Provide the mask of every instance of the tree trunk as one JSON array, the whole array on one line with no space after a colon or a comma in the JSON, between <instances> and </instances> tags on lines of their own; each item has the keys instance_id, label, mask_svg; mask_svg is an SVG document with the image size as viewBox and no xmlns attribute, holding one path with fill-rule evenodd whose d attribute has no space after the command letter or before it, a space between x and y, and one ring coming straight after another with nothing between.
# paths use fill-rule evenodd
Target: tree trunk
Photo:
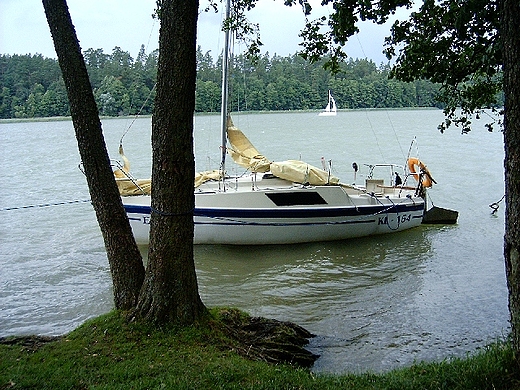
<instances>
[{"instance_id":1,"label":"tree trunk","mask_svg":"<svg viewBox=\"0 0 520 390\"><path fill-rule=\"evenodd\" d=\"M520 29L520 4L518 0L501 0L501 33L503 48L503 58L505 105L504 126L505 162L506 223L504 249L507 281L509 293L509 307L511 319L513 348L516 352L520 352L520 37L518 33Z\"/></svg>"},{"instance_id":2,"label":"tree trunk","mask_svg":"<svg viewBox=\"0 0 520 390\"><path fill-rule=\"evenodd\" d=\"M158 13L160 21L159 55L156 96L152 124L152 148L153 156L152 179L152 211L150 233L149 257L144 284L135 315L155 323L175 322L181 324L191 324L203 315L206 310L199 296L193 254L194 165L193 144L193 118L195 103L196 59L196 28L198 13L198 0L166 0L158 2Z\"/></svg>"},{"instance_id":3,"label":"tree trunk","mask_svg":"<svg viewBox=\"0 0 520 390\"><path fill-rule=\"evenodd\" d=\"M103 136L97 108L85 64L65 0L43 0L43 4L66 87L79 150L87 181L92 202L103 237L112 275L115 308L126 310L135 307L144 277L144 269L141 256L133 236L113 175Z\"/></svg>"}]
</instances>

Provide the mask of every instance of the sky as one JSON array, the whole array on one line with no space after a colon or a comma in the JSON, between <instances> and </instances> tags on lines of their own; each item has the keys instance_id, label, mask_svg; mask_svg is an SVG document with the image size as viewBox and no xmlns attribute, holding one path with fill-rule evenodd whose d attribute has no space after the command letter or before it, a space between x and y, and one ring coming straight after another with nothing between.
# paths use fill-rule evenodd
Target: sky
<instances>
[{"instance_id":1,"label":"sky","mask_svg":"<svg viewBox=\"0 0 520 390\"><path fill-rule=\"evenodd\" d=\"M110 54L113 48L118 46L135 58L140 50L141 45L145 45L145 52L149 53L157 48L159 25L158 21L152 17L156 0L67 0L69 9L82 50L101 48L106 54ZM46 57L56 58L51 36L45 17L41 0L0 0L0 54L41 54ZM264 0L259 2L255 8L249 15L250 20L260 24L261 41L263 42L262 53L268 52L271 56L275 54L282 56L292 55L301 49L299 31L303 28L305 21L301 8L284 6L281 0ZM389 34L390 24L378 26L368 22L360 26L360 33L351 38L347 46L347 54L353 58L369 58L377 64L388 62L382 53L384 37ZM211 13L199 14L198 44L204 52L210 51L215 59L223 48L223 38L219 31L223 15ZM331 12L324 6L317 6L316 11L324 13ZM200 7L205 6L206 0L200 0Z\"/></svg>"}]
</instances>

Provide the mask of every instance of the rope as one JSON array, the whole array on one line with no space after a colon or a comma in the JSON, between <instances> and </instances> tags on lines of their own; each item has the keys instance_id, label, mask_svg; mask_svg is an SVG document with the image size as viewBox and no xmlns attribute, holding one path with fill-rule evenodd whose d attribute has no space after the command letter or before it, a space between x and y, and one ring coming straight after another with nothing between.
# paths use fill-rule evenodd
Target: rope
<instances>
[{"instance_id":1,"label":"rope","mask_svg":"<svg viewBox=\"0 0 520 390\"><path fill-rule=\"evenodd\" d=\"M89 199L81 200L67 201L51 203L42 204L30 205L14 207L1 208L0 211L6 211L17 210L33 208L42 208L47 207L64 205L80 203L84 203L91 202L90 198Z\"/></svg>"},{"instance_id":2,"label":"rope","mask_svg":"<svg viewBox=\"0 0 520 390\"><path fill-rule=\"evenodd\" d=\"M386 225L389 229L394 231L398 230L400 226L400 221L399 214L397 211L397 226L395 229L390 226L390 220L388 217ZM396 207L396 205L387 195L386 199L387 199L392 203L392 207L387 208L386 210L388 211L389 210L393 207ZM380 204L384 206L384 204L376 197Z\"/></svg>"},{"instance_id":3,"label":"rope","mask_svg":"<svg viewBox=\"0 0 520 390\"><path fill-rule=\"evenodd\" d=\"M492 210L492 214L494 214L498 211L499 207L499 203L503 200L504 200L505 196L504 194L500 200L489 205L489 206Z\"/></svg>"}]
</instances>

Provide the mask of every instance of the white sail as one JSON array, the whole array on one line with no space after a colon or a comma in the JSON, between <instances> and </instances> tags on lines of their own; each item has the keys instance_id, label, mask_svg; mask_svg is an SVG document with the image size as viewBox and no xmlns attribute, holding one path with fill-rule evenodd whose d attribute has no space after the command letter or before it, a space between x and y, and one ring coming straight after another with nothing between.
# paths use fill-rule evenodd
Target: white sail
<instances>
[{"instance_id":1,"label":"white sail","mask_svg":"<svg viewBox=\"0 0 520 390\"><path fill-rule=\"evenodd\" d=\"M319 113L319 116L336 116L337 112L337 108L335 100L329 89L328 94L328 102L324 110L324 111Z\"/></svg>"}]
</instances>

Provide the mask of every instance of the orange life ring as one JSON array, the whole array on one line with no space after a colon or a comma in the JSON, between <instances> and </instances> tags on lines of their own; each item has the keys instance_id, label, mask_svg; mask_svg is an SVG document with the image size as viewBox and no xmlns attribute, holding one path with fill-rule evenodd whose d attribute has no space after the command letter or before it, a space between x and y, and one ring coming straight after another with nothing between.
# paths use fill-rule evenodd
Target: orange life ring
<instances>
[{"instance_id":1,"label":"orange life ring","mask_svg":"<svg viewBox=\"0 0 520 390\"><path fill-rule=\"evenodd\" d=\"M432 177L426 165L421 161L417 158L409 158L407 162L408 167L411 173L418 182L421 177L421 183L424 187L428 188L432 187L432 186L435 181Z\"/></svg>"}]
</instances>

